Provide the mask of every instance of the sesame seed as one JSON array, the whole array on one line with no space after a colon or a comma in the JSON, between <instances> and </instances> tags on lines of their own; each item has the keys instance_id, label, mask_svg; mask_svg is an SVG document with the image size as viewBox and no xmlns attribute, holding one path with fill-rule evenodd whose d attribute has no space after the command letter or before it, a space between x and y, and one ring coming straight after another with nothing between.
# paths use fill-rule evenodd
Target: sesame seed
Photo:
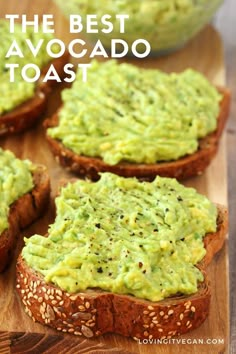
<instances>
[{"instance_id":1,"label":"sesame seed","mask_svg":"<svg viewBox=\"0 0 236 354\"><path fill-rule=\"evenodd\" d=\"M27 283L27 278L24 278L24 281L23 281L26 286Z\"/></svg>"},{"instance_id":2,"label":"sesame seed","mask_svg":"<svg viewBox=\"0 0 236 354\"><path fill-rule=\"evenodd\" d=\"M166 315L162 318L167 319L170 317L167 315Z\"/></svg>"},{"instance_id":3,"label":"sesame seed","mask_svg":"<svg viewBox=\"0 0 236 354\"><path fill-rule=\"evenodd\" d=\"M70 328L68 331L69 333L73 333L75 331L74 328Z\"/></svg>"},{"instance_id":4,"label":"sesame seed","mask_svg":"<svg viewBox=\"0 0 236 354\"><path fill-rule=\"evenodd\" d=\"M49 297L50 300L53 300L54 298L53 294L52 296L51 294Z\"/></svg>"},{"instance_id":5,"label":"sesame seed","mask_svg":"<svg viewBox=\"0 0 236 354\"><path fill-rule=\"evenodd\" d=\"M191 322L187 327L187 328L191 328L192 326Z\"/></svg>"},{"instance_id":6,"label":"sesame seed","mask_svg":"<svg viewBox=\"0 0 236 354\"><path fill-rule=\"evenodd\" d=\"M25 292L25 290L22 289L21 292L23 295Z\"/></svg>"},{"instance_id":7,"label":"sesame seed","mask_svg":"<svg viewBox=\"0 0 236 354\"><path fill-rule=\"evenodd\" d=\"M180 320L183 320L184 316L184 314L182 312L179 317L180 317Z\"/></svg>"},{"instance_id":8,"label":"sesame seed","mask_svg":"<svg viewBox=\"0 0 236 354\"><path fill-rule=\"evenodd\" d=\"M57 327L57 330L60 331L63 329L61 327Z\"/></svg>"},{"instance_id":9,"label":"sesame seed","mask_svg":"<svg viewBox=\"0 0 236 354\"><path fill-rule=\"evenodd\" d=\"M144 324L143 327L145 328L149 328L149 325L148 324Z\"/></svg>"},{"instance_id":10,"label":"sesame seed","mask_svg":"<svg viewBox=\"0 0 236 354\"><path fill-rule=\"evenodd\" d=\"M194 306L192 306L191 309L192 312L195 312L196 310Z\"/></svg>"},{"instance_id":11,"label":"sesame seed","mask_svg":"<svg viewBox=\"0 0 236 354\"><path fill-rule=\"evenodd\" d=\"M160 316L164 316L164 312L162 311L158 314L160 314Z\"/></svg>"},{"instance_id":12,"label":"sesame seed","mask_svg":"<svg viewBox=\"0 0 236 354\"><path fill-rule=\"evenodd\" d=\"M174 312L172 309L168 311L168 315L172 315Z\"/></svg>"},{"instance_id":13,"label":"sesame seed","mask_svg":"<svg viewBox=\"0 0 236 354\"><path fill-rule=\"evenodd\" d=\"M160 332L163 332L163 329L162 328L158 328L159 333Z\"/></svg>"},{"instance_id":14,"label":"sesame seed","mask_svg":"<svg viewBox=\"0 0 236 354\"><path fill-rule=\"evenodd\" d=\"M88 338L89 338L93 337L93 333L91 329L84 325L81 326L81 331L84 336Z\"/></svg>"},{"instance_id":15,"label":"sesame seed","mask_svg":"<svg viewBox=\"0 0 236 354\"><path fill-rule=\"evenodd\" d=\"M148 306L148 310L154 310L154 307L152 306Z\"/></svg>"},{"instance_id":16,"label":"sesame seed","mask_svg":"<svg viewBox=\"0 0 236 354\"><path fill-rule=\"evenodd\" d=\"M59 302L60 307L61 306L65 303L64 302L63 300Z\"/></svg>"},{"instance_id":17,"label":"sesame seed","mask_svg":"<svg viewBox=\"0 0 236 354\"><path fill-rule=\"evenodd\" d=\"M75 330L74 335L82 335L82 333L77 331L76 332Z\"/></svg>"},{"instance_id":18,"label":"sesame seed","mask_svg":"<svg viewBox=\"0 0 236 354\"><path fill-rule=\"evenodd\" d=\"M153 320L152 323L154 324L158 324L158 321L157 320Z\"/></svg>"},{"instance_id":19,"label":"sesame seed","mask_svg":"<svg viewBox=\"0 0 236 354\"><path fill-rule=\"evenodd\" d=\"M84 311L85 311L85 307L82 305L80 305L78 306L79 310Z\"/></svg>"},{"instance_id":20,"label":"sesame seed","mask_svg":"<svg viewBox=\"0 0 236 354\"><path fill-rule=\"evenodd\" d=\"M146 337L150 335L149 334L146 330L144 333L144 337L145 335Z\"/></svg>"},{"instance_id":21,"label":"sesame seed","mask_svg":"<svg viewBox=\"0 0 236 354\"><path fill-rule=\"evenodd\" d=\"M20 284L17 284L16 287L17 288L19 289L20 288Z\"/></svg>"},{"instance_id":22,"label":"sesame seed","mask_svg":"<svg viewBox=\"0 0 236 354\"><path fill-rule=\"evenodd\" d=\"M75 301L76 300L78 296L77 295L68 296L70 297L70 300Z\"/></svg>"},{"instance_id":23,"label":"sesame seed","mask_svg":"<svg viewBox=\"0 0 236 354\"><path fill-rule=\"evenodd\" d=\"M144 316L145 314L149 314L149 311L145 310L143 312Z\"/></svg>"},{"instance_id":24,"label":"sesame seed","mask_svg":"<svg viewBox=\"0 0 236 354\"><path fill-rule=\"evenodd\" d=\"M57 301L56 300L52 300L52 305L56 305L57 303Z\"/></svg>"},{"instance_id":25,"label":"sesame seed","mask_svg":"<svg viewBox=\"0 0 236 354\"><path fill-rule=\"evenodd\" d=\"M88 310L90 307L90 303L89 302L85 302L85 306Z\"/></svg>"},{"instance_id":26,"label":"sesame seed","mask_svg":"<svg viewBox=\"0 0 236 354\"><path fill-rule=\"evenodd\" d=\"M59 296L62 296L62 291L59 289L57 289L56 292Z\"/></svg>"},{"instance_id":27,"label":"sesame seed","mask_svg":"<svg viewBox=\"0 0 236 354\"><path fill-rule=\"evenodd\" d=\"M46 288L44 287L42 287L42 291L46 293Z\"/></svg>"},{"instance_id":28,"label":"sesame seed","mask_svg":"<svg viewBox=\"0 0 236 354\"><path fill-rule=\"evenodd\" d=\"M177 322L177 326L181 326L181 322Z\"/></svg>"},{"instance_id":29,"label":"sesame seed","mask_svg":"<svg viewBox=\"0 0 236 354\"><path fill-rule=\"evenodd\" d=\"M163 336L159 339L163 340L166 339L166 336Z\"/></svg>"},{"instance_id":30,"label":"sesame seed","mask_svg":"<svg viewBox=\"0 0 236 354\"><path fill-rule=\"evenodd\" d=\"M48 297L47 292L44 297L47 301L49 299L49 295Z\"/></svg>"},{"instance_id":31,"label":"sesame seed","mask_svg":"<svg viewBox=\"0 0 236 354\"><path fill-rule=\"evenodd\" d=\"M150 328L153 328L154 326L154 324L152 322L150 325Z\"/></svg>"},{"instance_id":32,"label":"sesame seed","mask_svg":"<svg viewBox=\"0 0 236 354\"><path fill-rule=\"evenodd\" d=\"M41 297L39 297L38 300L39 303L42 303L43 302L43 298Z\"/></svg>"},{"instance_id":33,"label":"sesame seed","mask_svg":"<svg viewBox=\"0 0 236 354\"><path fill-rule=\"evenodd\" d=\"M189 326L190 322L191 321L187 321L186 326Z\"/></svg>"},{"instance_id":34,"label":"sesame seed","mask_svg":"<svg viewBox=\"0 0 236 354\"><path fill-rule=\"evenodd\" d=\"M62 332L67 332L67 329L62 329Z\"/></svg>"},{"instance_id":35,"label":"sesame seed","mask_svg":"<svg viewBox=\"0 0 236 354\"><path fill-rule=\"evenodd\" d=\"M152 322L154 320L157 320L157 316L156 316L152 318Z\"/></svg>"},{"instance_id":36,"label":"sesame seed","mask_svg":"<svg viewBox=\"0 0 236 354\"><path fill-rule=\"evenodd\" d=\"M152 339L153 337L153 335L149 335L149 339Z\"/></svg>"}]
</instances>

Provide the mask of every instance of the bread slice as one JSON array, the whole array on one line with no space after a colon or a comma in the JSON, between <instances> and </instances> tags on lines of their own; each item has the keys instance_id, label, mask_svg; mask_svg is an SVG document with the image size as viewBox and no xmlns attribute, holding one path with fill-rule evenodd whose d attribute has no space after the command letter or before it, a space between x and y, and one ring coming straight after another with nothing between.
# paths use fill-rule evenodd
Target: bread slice
<instances>
[{"instance_id":1,"label":"bread slice","mask_svg":"<svg viewBox=\"0 0 236 354\"><path fill-rule=\"evenodd\" d=\"M46 107L47 102L47 98L50 93L51 89L56 82L56 81L51 80L44 83L42 81L50 65L53 64L59 76L63 77L64 73L63 69L64 65L68 62L69 55L67 52L59 58L55 59L46 66L43 70L40 78L36 85L35 95L30 99L16 107L15 109L0 116L0 136L2 136L14 133L20 133L28 129L33 126L40 117L44 111Z\"/></svg>"},{"instance_id":2,"label":"bread slice","mask_svg":"<svg viewBox=\"0 0 236 354\"><path fill-rule=\"evenodd\" d=\"M48 325L61 331L84 336L88 338L112 332L137 339L162 339L185 333L198 327L206 318L209 312L210 298L210 291L209 282L206 275L203 283L199 283L198 292L190 296L176 296L157 302L139 299L129 295L120 295L96 289L91 289L80 293L70 294L54 285L49 283L45 283L43 277L37 272L30 268L20 255L17 264L17 283L16 287L19 295L23 302L27 314L35 321ZM222 246L226 237L228 220L226 207L218 206L217 232L205 235L204 241L207 253L204 259L197 265L203 273L215 254Z\"/></svg>"},{"instance_id":3,"label":"bread slice","mask_svg":"<svg viewBox=\"0 0 236 354\"><path fill-rule=\"evenodd\" d=\"M176 161L166 162L159 162L155 164L139 164L122 162L112 166L107 164L100 158L96 158L76 155L72 150L67 148L58 140L54 139L47 135L47 139L50 147L53 153L62 166L74 172L80 176L87 176L96 181L99 177L98 172L111 172L126 177L136 177L148 180L153 180L156 175L164 177L172 177L179 180L188 178L202 173L210 163L217 151L221 134L222 134L229 113L230 103L230 92L225 88L218 88L219 92L223 95L223 97L220 103L220 113L218 119L217 129L215 131L199 141L199 148L195 153L181 158ZM52 118L45 120L45 126L46 128L58 126L58 112Z\"/></svg>"},{"instance_id":4,"label":"bread slice","mask_svg":"<svg viewBox=\"0 0 236 354\"><path fill-rule=\"evenodd\" d=\"M24 228L30 224L39 217L40 217L44 210L48 202L50 193L50 186L49 177L45 167L39 164L33 173L33 177L34 187L32 191L24 195L17 200L11 205L8 218L9 228L3 232L0 236L1 243L0 244L0 272L2 272L10 262L12 255L16 246L17 238L20 230Z\"/></svg>"}]
</instances>

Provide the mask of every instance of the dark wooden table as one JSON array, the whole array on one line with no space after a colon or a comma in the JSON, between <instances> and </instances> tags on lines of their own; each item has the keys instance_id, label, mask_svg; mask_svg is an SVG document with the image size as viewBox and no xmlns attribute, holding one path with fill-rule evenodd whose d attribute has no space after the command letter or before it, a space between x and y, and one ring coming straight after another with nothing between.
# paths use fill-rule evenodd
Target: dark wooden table
<instances>
[{"instance_id":1,"label":"dark wooden table","mask_svg":"<svg viewBox=\"0 0 236 354\"><path fill-rule=\"evenodd\" d=\"M229 201L230 221L229 244L230 266L230 309L231 331L231 353L236 353L236 295L235 297L236 289L236 213L236 0L225 0L224 4L219 11L215 19L215 24L222 36L224 41L227 76L227 84L230 88L232 92L232 103L231 114L227 129L228 176L228 193Z\"/></svg>"}]
</instances>

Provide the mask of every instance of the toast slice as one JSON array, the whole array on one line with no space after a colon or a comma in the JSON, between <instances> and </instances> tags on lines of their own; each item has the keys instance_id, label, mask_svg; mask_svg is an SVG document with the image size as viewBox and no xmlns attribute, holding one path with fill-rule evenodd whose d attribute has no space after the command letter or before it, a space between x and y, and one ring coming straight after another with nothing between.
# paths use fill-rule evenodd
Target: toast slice
<instances>
[{"instance_id":1,"label":"toast slice","mask_svg":"<svg viewBox=\"0 0 236 354\"><path fill-rule=\"evenodd\" d=\"M205 273L206 268L215 254L223 245L227 232L228 222L227 211L225 207L218 205L217 232L205 235L204 242L207 254L198 265L204 275L204 281L199 284L197 293L190 296L176 296L157 302L140 299L130 295L119 295L97 289L92 289L82 292L71 294L50 283L46 283L41 275L29 267L20 255L17 264L17 291L23 302L26 312L33 320L50 326L60 331L84 336L88 338L112 332L136 339L163 339L182 334L194 329L201 325L209 313L210 299L210 291L209 282Z\"/></svg>"},{"instance_id":2,"label":"toast slice","mask_svg":"<svg viewBox=\"0 0 236 354\"><path fill-rule=\"evenodd\" d=\"M3 232L0 236L1 241L0 248L0 273L6 268L10 261L13 253L16 246L17 238L21 229L23 229L29 225L35 220L40 217L44 210L48 202L50 193L50 186L49 177L45 167L39 164L33 173L33 177L34 187L32 191L22 196L11 205L8 218L9 228Z\"/></svg>"},{"instance_id":3,"label":"toast slice","mask_svg":"<svg viewBox=\"0 0 236 354\"><path fill-rule=\"evenodd\" d=\"M67 52L59 58L55 59L46 66L43 70L40 78L36 85L35 94L32 98L24 102L18 106L13 110L2 115L0 115L0 136L2 136L14 133L20 133L32 127L37 121L43 113L46 107L47 102L47 98L51 92L51 88L56 84L56 81L51 80L44 83L42 81L50 65L53 64L59 76L62 78L64 74L63 67L68 61L69 57L69 53Z\"/></svg>"},{"instance_id":4,"label":"toast slice","mask_svg":"<svg viewBox=\"0 0 236 354\"><path fill-rule=\"evenodd\" d=\"M58 140L54 139L47 135L47 140L53 153L62 166L74 172L80 176L87 176L93 180L97 180L99 177L99 172L109 172L126 177L135 177L147 180L153 180L156 175L175 178L179 180L185 179L202 173L210 163L218 149L220 139L229 114L230 102L230 92L225 88L217 88L223 97L220 103L220 111L218 119L217 129L215 131L199 141L199 148L195 153L181 158L175 161L167 162L159 162L155 164L139 164L122 162L115 165L108 165L100 158L96 158L84 156L80 156L76 154L71 150L67 148ZM46 120L44 124L46 128L54 127L58 125L58 112L51 118Z\"/></svg>"}]
</instances>

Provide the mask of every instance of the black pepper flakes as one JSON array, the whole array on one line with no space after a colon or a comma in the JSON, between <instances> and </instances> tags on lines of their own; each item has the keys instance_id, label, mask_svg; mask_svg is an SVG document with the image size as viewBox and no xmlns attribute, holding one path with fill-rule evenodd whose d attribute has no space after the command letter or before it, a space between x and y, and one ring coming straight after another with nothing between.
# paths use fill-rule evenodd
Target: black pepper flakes
<instances>
[{"instance_id":1,"label":"black pepper flakes","mask_svg":"<svg viewBox=\"0 0 236 354\"><path fill-rule=\"evenodd\" d=\"M101 228L101 224L100 223L96 223L95 226L100 229Z\"/></svg>"},{"instance_id":2,"label":"black pepper flakes","mask_svg":"<svg viewBox=\"0 0 236 354\"><path fill-rule=\"evenodd\" d=\"M104 268L100 267L98 268L97 269L98 274L99 273L103 273L103 269Z\"/></svg>"},{"instance_id":3,"label":"black pepper flakes","mask_svg":"<svg viewBox=\"0 0 236 354\"><path fill-rule=\"evenodd\" d=\"M144 263L140 262L138 264L139 268L142 268L143 264Z\"/></svg>"}]
</instances>

